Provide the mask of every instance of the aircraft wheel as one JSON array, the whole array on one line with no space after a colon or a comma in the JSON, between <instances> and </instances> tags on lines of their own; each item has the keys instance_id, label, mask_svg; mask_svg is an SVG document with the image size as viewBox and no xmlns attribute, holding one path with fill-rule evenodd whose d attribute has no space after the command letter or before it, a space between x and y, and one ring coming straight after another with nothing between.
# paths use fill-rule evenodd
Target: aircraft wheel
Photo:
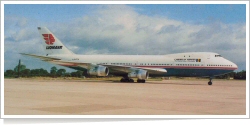
<instances>
[{"instance_id":1,"label":"aircraft wheel","mask_svg":"<svg viewBox=\"0 0 250 125\"><path fill-rule=\"evenodd\" d=\"M138 78L137 82L140 83L145 83L145 80L139 80Z\"/></svg>"},{"instance_id":2,"label":"aircraft wheel","mask_svg":"<svg viewBox=\"0 0 250 125\"><path fill-rule=\"evenodd\" d=\"M133 83L135 81L133 79L129 79L129 82Z\"/></svg>"},{"instance_id":3,"label":"aircraft wheel","mask_svg":"<svg viewBox=\"0 0 250 125\"><path fill-rule=\"evenodd\" d=\"M130 80L129 79L125 79L125 82L129 82Z\"/></svg>"},{"instance_id":4,"label":"aircraft wheel","mask_svg":"<svg viewBox=\"0 0 250 125\"><path fill-rule=\"evenodd\" d=\"M208 82L208 85L212 85L212 82Z\"/></svg>"},{"instance_id":5,"label":"aircraft wheel","mask_svg":"<svg viewBox=\"0 0 250 125\"><path fill-rule=\"evenodd\" d=\"M119 81L121 82L125 82L125 79L123 78Z\"/></svg>"}]
</instances>

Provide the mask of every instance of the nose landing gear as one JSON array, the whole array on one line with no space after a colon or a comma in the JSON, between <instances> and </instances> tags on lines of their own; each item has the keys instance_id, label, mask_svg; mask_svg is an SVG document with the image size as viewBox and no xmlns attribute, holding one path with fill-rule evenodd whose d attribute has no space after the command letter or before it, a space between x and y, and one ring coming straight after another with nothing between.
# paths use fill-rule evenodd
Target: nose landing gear
<instances>
[{"instance_id":1,"label":"nose landing gear","mask_svg":"<svg viewBox=\"0 0 250 125\"><path fill-rule=\"evenodd\" d=\"M212 77L210 77L209 80L208 85L212 85Z\"/></svg>"}]
</instances>

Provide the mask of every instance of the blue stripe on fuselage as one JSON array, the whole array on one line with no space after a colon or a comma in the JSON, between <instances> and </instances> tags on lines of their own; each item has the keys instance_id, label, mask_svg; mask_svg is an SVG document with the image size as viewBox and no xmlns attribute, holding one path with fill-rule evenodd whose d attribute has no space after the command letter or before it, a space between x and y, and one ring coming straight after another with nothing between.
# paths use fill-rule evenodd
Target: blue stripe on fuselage
<instances>
[{"instance_id":1,"label":"blue stripe on fuselage","mask_svg":"<svg viewBox=\"0 0 250 125\"><path fill-rule=\"evenodd\" d=\"M168 71L167 72L166 74L163 74L163 76L172 76L189 77L199 77L212 76L216 76L228 73L233 72L233 70L219 69L194 69L188 68L190 69L184 68L164 68ZM160 75L148 74L151 76L158 76Z\"/></svg>"}]
</instances>

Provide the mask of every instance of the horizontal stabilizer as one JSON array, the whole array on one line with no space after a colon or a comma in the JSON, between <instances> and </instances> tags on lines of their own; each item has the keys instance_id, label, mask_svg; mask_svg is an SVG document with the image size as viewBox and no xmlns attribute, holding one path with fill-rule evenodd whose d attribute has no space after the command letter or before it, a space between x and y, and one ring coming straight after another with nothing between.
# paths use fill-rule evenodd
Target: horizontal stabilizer
<instances>
[{"instance_id":1,"label":"horizontal stabilizer","mask_svg":"<svg viewBox=\"0 0 250 125\"><path fill-rule=\"evenodd\" d=\"M49 61L56 60L60 60L62 59L52 57L44 56L37 55L31 54L21 53L19 54L33 57L38 58L44 61Z\"/></svg>"}]
</instances>

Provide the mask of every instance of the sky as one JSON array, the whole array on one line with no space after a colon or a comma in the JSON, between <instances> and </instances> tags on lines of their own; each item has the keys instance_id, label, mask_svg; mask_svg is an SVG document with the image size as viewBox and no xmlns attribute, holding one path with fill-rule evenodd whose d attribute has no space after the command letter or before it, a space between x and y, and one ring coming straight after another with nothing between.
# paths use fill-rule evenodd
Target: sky
<instances>
[{"instance_id":1,"label":"sky","mask_svg":"<svg viewBox=\"0 0 250 125\"><path fill-rule=\"evenodd\" d=\"M43 68L49 71L52 66L59 68L64 68L68 71L74 71L67 68L47 63L33 58L20 55L19 53L29 53L41 55L45 53L42 47L42 40L37 31L37 26L43 26L48 28L73 52L77 54L102 54L135 55L139 54L144 55L157 55L188 52L214 52L218 53L227 59L237 64L239 69L236 71L246 70L246 5L242 4L118 4L104 4L106 5L98 4L34 4L4 4L4 70L13 69L17 65L20 58L22 62L28 68L32 69L39 68Z\"/></svg>"}]
</instances>

